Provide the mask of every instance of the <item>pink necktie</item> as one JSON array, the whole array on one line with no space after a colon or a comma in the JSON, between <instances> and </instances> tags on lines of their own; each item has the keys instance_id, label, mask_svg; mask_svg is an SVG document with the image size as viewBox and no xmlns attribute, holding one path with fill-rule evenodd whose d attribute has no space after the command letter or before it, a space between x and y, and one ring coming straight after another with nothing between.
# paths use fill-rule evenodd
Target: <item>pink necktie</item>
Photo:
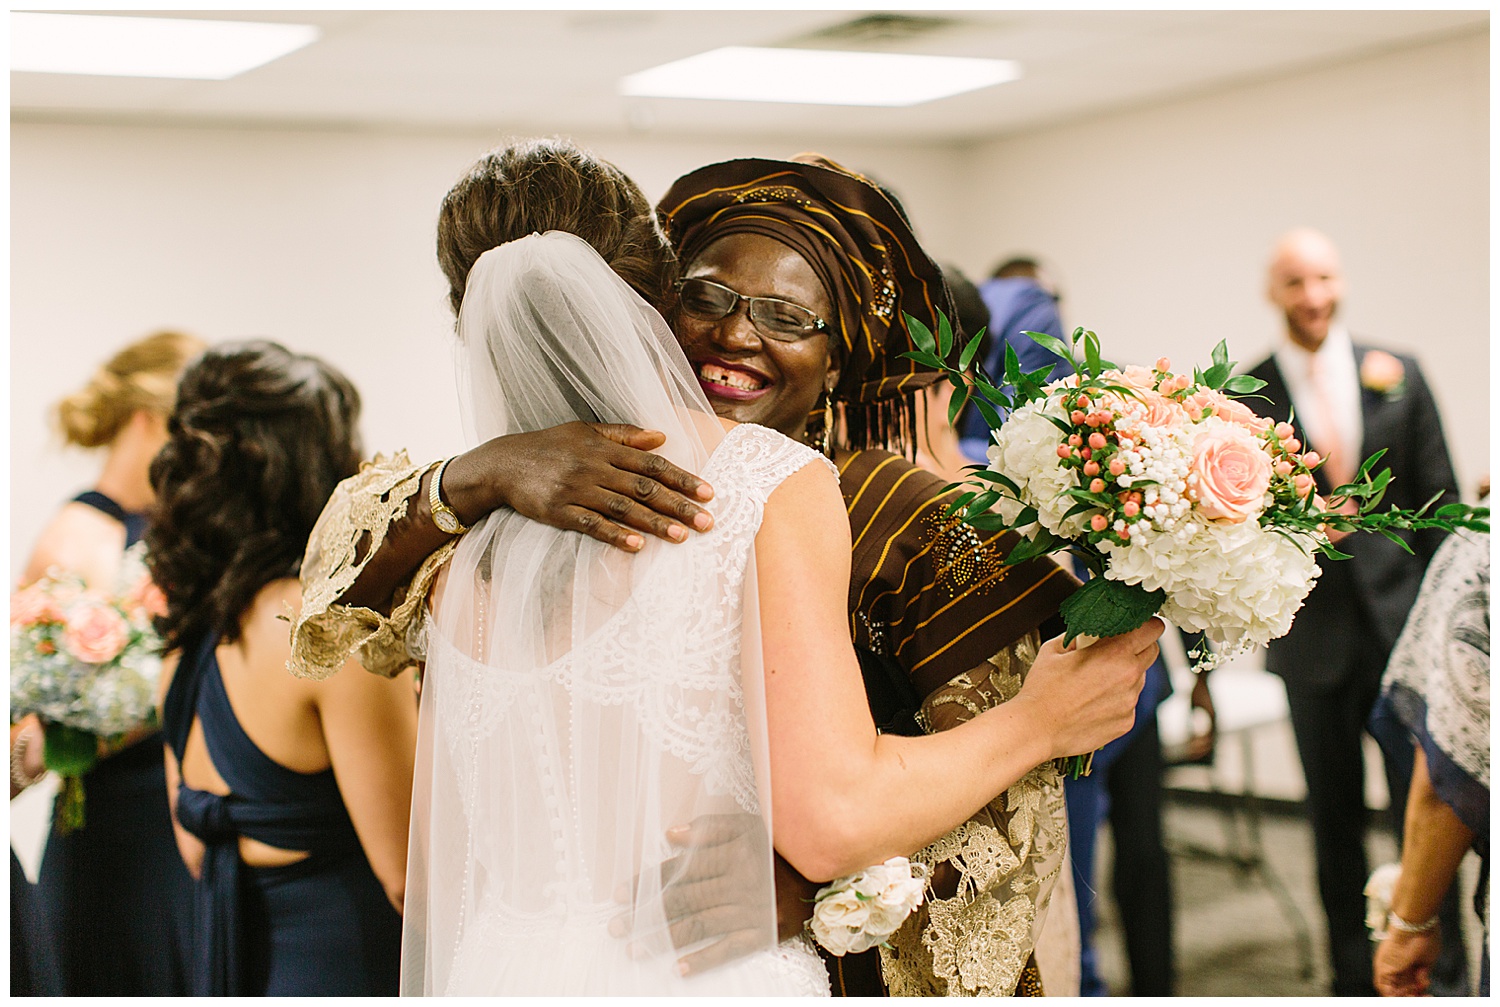
<instances>
[{"instance_id":1,"label":"pink necktie","mask_svg":"<svg viewBox=\"0 0 1500 1007\"><path fill-rule=\"evenodd\" d=\"M1325 460L1324 470L1333 488L1348 482L1357 471L1357 465L1346 446L1341 424L1326 382L1326 365L1317 354L1311 354L1308 375L1314 395L1321 433L1320 443L1314 445Z\"/></svg>"}]
</instances>

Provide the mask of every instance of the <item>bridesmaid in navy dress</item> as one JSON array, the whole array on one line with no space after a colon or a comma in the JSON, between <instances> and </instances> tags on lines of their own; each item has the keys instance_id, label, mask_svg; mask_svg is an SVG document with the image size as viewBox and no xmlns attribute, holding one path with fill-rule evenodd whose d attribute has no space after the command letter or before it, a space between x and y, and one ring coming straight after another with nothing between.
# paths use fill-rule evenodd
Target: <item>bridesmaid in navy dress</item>
<instances>
[{"instance_id":1,"label":"bridesmaid in navy dress","mask_svg":"<svg viewBox=\"0 0 1500 1007\"><path fill-rule=\"evenodd\" d=\"M176 854L167 802L160 733L134 735L124 747L105 754L84 779L86 825L70 833L49 835L35 891L25 892L36 918L19 926L13 890L12 931L36 935L31 951L38 992L68 995L181 995L187 992L187 953L191 940L191 881ZM178 375L203 344L180 333L161 332L128 345L105 364L83 389L60 402L56 416L69 445L107 449L97 486L66 505L43 532L20 580L25 585L58 568L81 576L91 587L112 588L124 550L141 538L153 497L147 473L151 459L166 438L166 417L172 408ZM18 726L35 739L41 734L33 717Z\"/></svg>"},{"instance_id":2,"label":"bridesmaid in navy dress","mask_svg":"<svg viewBox=\"0 0 1500 1007\"><path fill-rule=\"evenodd\" d=\"M395 995L399 984L401 916L418 705L410 674L387 680L353 668L320 682L294 678L285 669L290 650L288 621L301 602L297 574L309 533L335 484L358 469L358 395L347 379L326 364L264 341L212 348L184 373L166 444L150 470L159 502L147 538L152 576L167 595L168 614L159 621L168 654L162 710L168 785L182 858L196 879L197 935L190 991L196 995Z\"/></svg>"}]
</instances>

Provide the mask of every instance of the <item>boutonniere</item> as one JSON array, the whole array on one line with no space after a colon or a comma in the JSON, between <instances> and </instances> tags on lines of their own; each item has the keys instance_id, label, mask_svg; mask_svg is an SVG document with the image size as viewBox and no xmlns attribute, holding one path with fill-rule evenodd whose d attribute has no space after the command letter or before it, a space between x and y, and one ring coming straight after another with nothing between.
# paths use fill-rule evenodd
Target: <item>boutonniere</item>
<instances>
[{"instance_id":1,"label":"boutonniere","mask_svg":"<svg viewBox=\"0 0 1500 1007\"><path fill-rule=\"evenodd\" d=\"M1360 365L1360 381L1363 388L1376 392L1389 401L1399 400L1405 392L1406 384L1405 368L1399 359L1388 353L1378 350L1371 350L1366 353Z\"/></svg>"}]
</instances>

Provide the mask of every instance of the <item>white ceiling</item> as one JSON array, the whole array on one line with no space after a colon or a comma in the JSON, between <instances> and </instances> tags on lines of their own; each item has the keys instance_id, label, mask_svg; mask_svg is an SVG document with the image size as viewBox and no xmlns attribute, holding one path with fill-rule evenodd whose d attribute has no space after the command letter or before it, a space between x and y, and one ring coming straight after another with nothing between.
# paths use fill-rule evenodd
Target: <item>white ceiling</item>
<instances>
[{"instance_id":1,"label":"white ceiling","mask_svg":"<svg viewBox=\"0 0 1500 1007\"><path fill-rule=\"evenodd\" d=\"M676 136L809 134L854 139L939 143L970 141L1259 79L1488 28L1489 11L908 11L911 17L942 19L940 25L904 38L852 37L836 28L872 12L862 11L464 11L172 12L166 15L313 23L324 30L320 42L228 81L185 81L11 73L12 119L508 130L532 132ZM616 81L625 74L723 45L790 45L824 48L854 48L1016 59L1026 74L1017 82L909 108L885 109L629 98L616 94Z\"/></svg>"}]
</instances>

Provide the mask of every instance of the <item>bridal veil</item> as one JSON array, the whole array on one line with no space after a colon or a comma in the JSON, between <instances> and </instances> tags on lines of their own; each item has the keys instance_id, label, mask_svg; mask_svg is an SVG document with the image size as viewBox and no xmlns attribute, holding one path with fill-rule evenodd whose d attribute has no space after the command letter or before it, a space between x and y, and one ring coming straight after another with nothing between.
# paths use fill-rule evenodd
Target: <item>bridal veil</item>
<instances>
[{"instance_id":1,"label":"bridal veil","mask_svg":"<svg viewBox=\"0 0 1500 1007\"><path fill-rule=\"evenodd\" d=\"M716 973L684 980L669 930L673 896L663 881L705 874L736 877L733 911L746 946L769 950L775 943L769 791L752 536L742 536L737 563L726 563L724 550L652 540L635 556L501 509L482 520L462 539L438 588L432 614L422 625L426 653L405 914L402 990L407 995L596 992L655 994L701 992ZM703 472L724 434L667 325L581 238L550 231L507 243L481 255L470 274L460 314L457 371L469 442L578 420L629 423L666 433L661 454L688 471ZM738 839L707 848L679 849L667 843L668 830L694 821L728 823Z\"/></svg>"}]
</instances>

